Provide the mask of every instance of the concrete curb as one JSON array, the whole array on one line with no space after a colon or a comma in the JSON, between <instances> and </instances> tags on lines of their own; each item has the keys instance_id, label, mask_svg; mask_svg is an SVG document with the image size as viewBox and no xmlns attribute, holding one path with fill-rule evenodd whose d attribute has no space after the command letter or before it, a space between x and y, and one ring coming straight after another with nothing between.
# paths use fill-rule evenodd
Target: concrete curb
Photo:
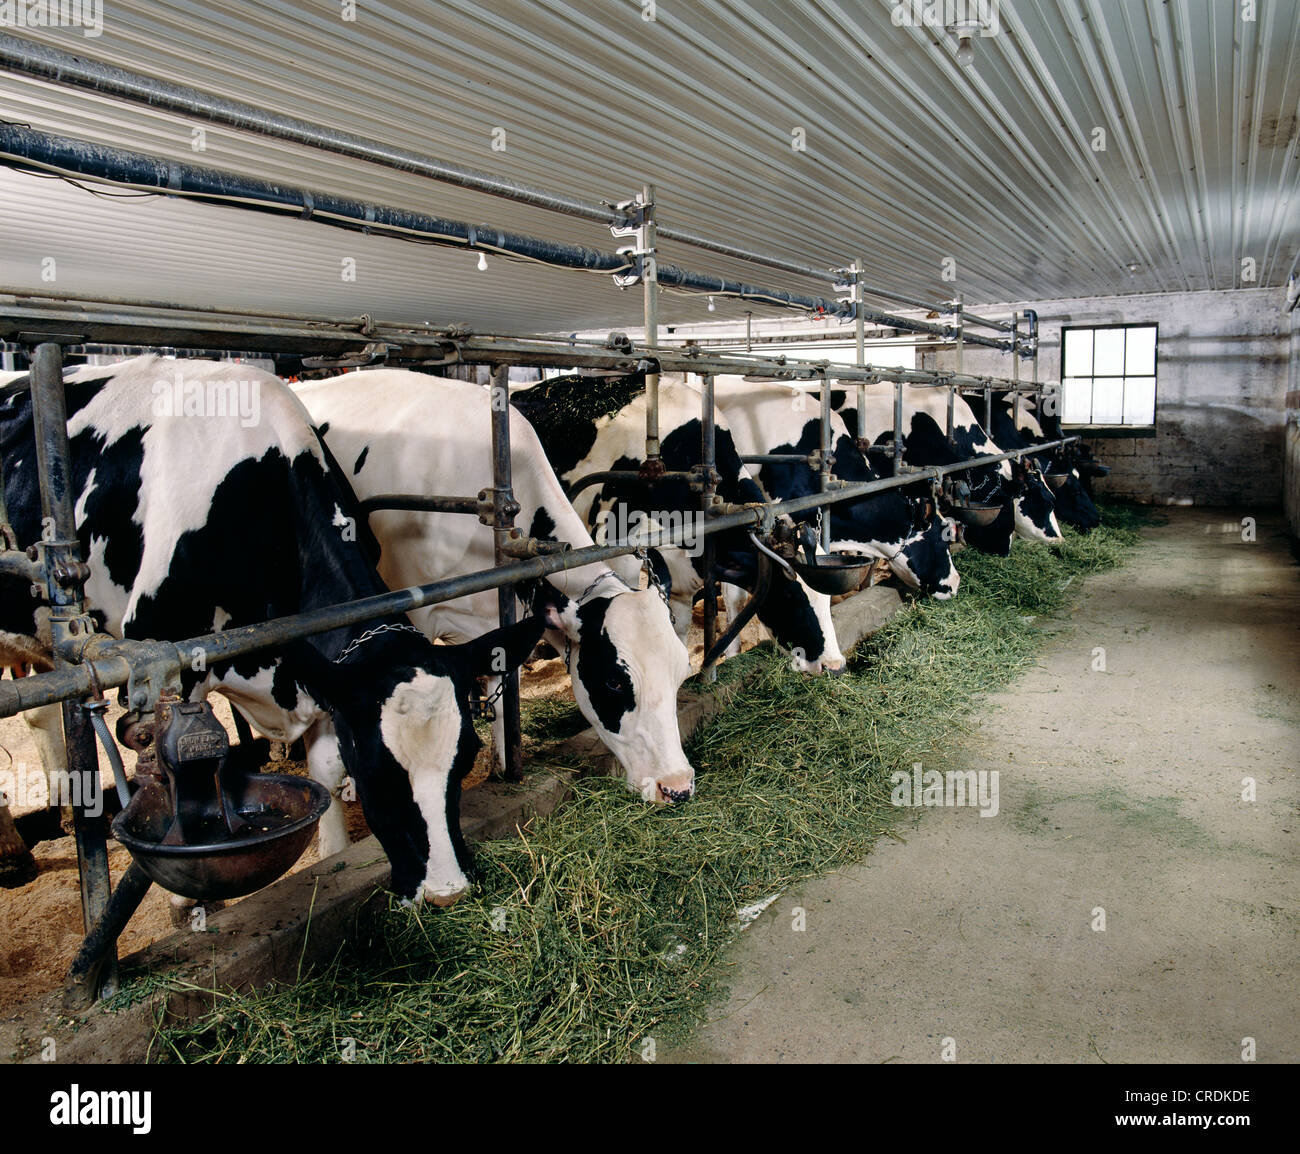
<instances>
[{"instance_id":1,"label":"concrete curb","mask_svg":"<svg viewBox=\"0 0 1300 1154\"><path fill-rule=\"evenodd\" d=\"M53 1038L58 1063L136 1063L148 1060L157 1021L195 1017L211 1008L217 991L249 991L272 981L290 982L313 967L331 961L344 937L364 929L388 904L389 863L373 835L337 855L290 876L208 917L206 932L181 931L123 960L141 990L140 1000L113 1011L98 1006L75 1016L62 1011L60 990L16 1010L0 1021L0 1061L39 1061L43 1040ZM487 782L462 797L462 829L469 843L511 836L531 818L551 813L567 798L577 772L547 769L518 784ZM841 649L846 651L901 610L902 600L893 587L875 585L832 607ZM747 683L743 678L703 692L693 686L679 693L679 724L683 740L722 709ZM616 761L590 729L554 747L552 756L580 760L597 773L619 773Z\"/></svg>"}]
</instances>

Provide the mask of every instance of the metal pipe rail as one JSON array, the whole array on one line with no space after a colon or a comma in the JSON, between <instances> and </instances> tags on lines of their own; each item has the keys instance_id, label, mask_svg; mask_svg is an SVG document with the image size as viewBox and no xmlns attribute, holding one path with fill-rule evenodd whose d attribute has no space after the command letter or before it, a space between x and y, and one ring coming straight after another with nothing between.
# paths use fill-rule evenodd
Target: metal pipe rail
<instances>
[{"instance_id":1,"label":"metal pipe rail","mask_svg":"<svg viewBox=\"0 0 1300 1154\"><path fill-rule=\"evenodd\" d=\"M623 229L634 223L631 214L620 209L567 196L552 194L528 185L312 123L93 60L7 34L0 34L0 68L279 140L288 141L550 211ZM659 238L812 279L836 284L843 270L819 268L721 243L680 229L657 225ZM864 294L933 311L942 311L941 307L881 287L862 284ZM972 321L1002 331L1010 331L1010 325L970 315Z\"/></svg>"},{"instance_id":2,"label":"metal pipe rail","mask_svg":"<svg viewBox=\"0 0 1300 1154\"><path fill-rule=\"evenodd\" d=\"M651 533L640 545L596 545L502 565L493 568L252 625L237 627L178 642L94 638L85 644L83 661L63 669L0 683L0 717L80 697L97 690L126 686L133 676L165 653L169 661L174 653L177 668L189 665L195 648L203 652L208 665L254 653L337 628L403 612L635 553L640 548L688 544L672 535ZM792 514L927 480L939 480L946 475L1039 453L1079 439L1076 435L1037 445L940 466L927 466L901 476L877 479L712 517L698 532L705 536L729 529L760 526L766 517Z\"/></svg>"},{"instance_id":3,"label":"metal pipe rail","mask_svg":"<svg viewBox=\"0 0 1300 1154\"><path fill-rule=\"evenodd\" d=\"M472 333L458 328L418 327L370 319L287 316L175 307L154 302L81 300L42 290L3 285L0 295L14 298L12 303L0 302L0 340L30 340L49 335L83 344L159 346L270 353L301 353L345 357L370 352L375 362L415 364L498 363L613 370L625 373L644 371L652 361L669 372L706 372L761 376L781 380L819 380L825 368L833 380L870 383L902 378L907 384L1031 390L1036 387L1004 378L972 376L945 371L844 364L827 361L792 362L783 357L723 352L689 353L678 347L624 344L612 349L608 343L541 337L514 338Z\"/></svg>"}]
</instances>

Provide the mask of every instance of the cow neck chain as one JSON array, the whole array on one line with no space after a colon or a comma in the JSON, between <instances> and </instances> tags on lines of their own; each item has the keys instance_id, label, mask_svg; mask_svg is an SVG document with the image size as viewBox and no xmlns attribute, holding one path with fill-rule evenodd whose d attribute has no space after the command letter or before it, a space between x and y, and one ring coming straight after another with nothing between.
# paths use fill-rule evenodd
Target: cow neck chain
<instances>
[{"instance_id":1,"label":"cow neck chain","mask_svg":"<svg viewBox=\"0 0 1300 1154\"><path fill-rule=\"evenodd\" d=\"M383 633L393 631L403 631L413 633L421 637L425 636L418 628L406 623L393 623L377 626L368 630L348 644L334 661L335 664L340 664L359 647L373 638Z\"/></svg>"},{"instance_id":2,"label":"cow neck chain","mask_svg":"<svg viewBox=\"0 0 1300 1154\"><path fill-rule=\"evenodd\" d=\"M644 546L636 550L635 554L641 562L642 568L647 575L650 587L656 591L667 608L671 624L676 625L676 618L672 611L668 592L663 582L659 579L649 558L648 551ZM607 579L621 580L612 570L606 569L593 580L576 600L575 605L581 605L599 584ZM572 640L566 637L564 656L566 671L571 671Z\"/></svg>"}]
</instances>

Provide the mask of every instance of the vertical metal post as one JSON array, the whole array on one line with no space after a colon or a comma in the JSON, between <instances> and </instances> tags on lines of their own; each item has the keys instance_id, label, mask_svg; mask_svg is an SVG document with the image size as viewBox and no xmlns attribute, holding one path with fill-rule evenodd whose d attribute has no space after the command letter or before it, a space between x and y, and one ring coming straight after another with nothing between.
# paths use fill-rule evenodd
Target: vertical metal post
<instances>
[{"instance_id":1,"label":"vertical metal post","mask_svg":"<svg viewBox=\"0 0 1300 1154\"><path fill-rule=\"evenodd\" d=\"M494 559L497 566L511 561L504 548L513 531L514 505L510 440L509 367L502 365L493 367L490 390L493 479ZM505 780L518 782L522 777L522 747L518 669L512 668L504 671L501 705L503 711ZM498 587L499 624L504 628L516 622L516 587L512 584Z\"/></svg>"},{"instance_id":2,"label":"vertical metal post","mask_svg":"<svg viewBox=\"0 0 1300 1154\"><path fill-rule=\"evenodd\" d=\"M821 391L821 463L819 483L821 492L827 492L830 488L830 483L832 474L831 389L829 374L823 371ZM832 505L822 506L821 531L821 545L824 551L830 552Z\"/></svg>"},{"instance_id":3,"label":"vertical metal post","mask_svg":"<svg viewBox=\"0 0 1300 1154\"><path fill-rule=\"evenodd\" d=\"M863 292L862 285L865 268L865 260L859 256L852 264L853 280L853 298L855 306L855 328L856 362L859 367L865 365L865 319L863 309ZM866 384L861 382L857 385L858 437L865 437L866 397Z\"/></svg>"},{"instance_id":4,"label":"vertical metal post","mask_svg":"<svg viewBox=\"0 0 1300 1154\"><path fill-rule=\"evenodd\" d=\"M1012 419L1013 427L1019 428L1020 395L1019 390L1019 375L1020 365L1018 332L1020 317L1019 311L1013 313L1012 336L1012 358L1013 380L1016 387L1013 396Z\"/></svg>"},{"instance_id":5,"label":"vertical metal post","mask_svg":"<svg viewBox=\"0 0 1300 1154\"><path fill-rule=\"evenodd\" d=\"M646 345L656 349L658 344L657 232L655 222L655 185L646 184L643 188L642 198L641 261L644 298L644 340ZM657 461L660 455L659 426L659 372L655 371L646 375L646 462Z\"/></svg>"},{"instance_id":6,"label":"vertical metal post","mask_svg":"<svg viewBox=\"0 0 1300 1154\"><path fill-rule=\"evenodd\" d=\"M85 576L75 524L71 453L67 430L67 412L62 371L63 357L60 345L50 342L37 346L32 356L31 385L37 468L40 484L47 597L51 608L50 617L55 669L68 667L65 644L88 627L83 596ZM111 891L97 747L90 718L77 701L64 701L62 707L69 786L75 783L74 834L78 860L84 927L88 935L105 910ZM99 992L106 996L117 990L116 945L106 951Z\"/></svg>"},{"instance_id":7,"label":"vertical metal post","mask_svg":"<svg viewBox=\"0 0 1300 1154\"><path fill-rule=\"evenodd\" d=\"M894 469L894 476L901 476L903 453L903 382L899 380L894 382L894 443L893 447Z\"/></svg>"},{"instance_id":8,"label":"vertical metal post","mask_svg":"<svg viewBox=\"0 0 1300 1154\"><path fill-rule=\"evenodd\" d=\"M752 353L752 310L746 310L746 353Z\"/></svg>"},{"instance_id":9,"label":"vertical metal post","mask_svg":"<svg viewBox=\"0 0 1300 1154\"><path fill-rule=\"evenodd\" d=\"M956 347L956 370L959 375L963 372L964 352L964 307L959 293L955 305L956 329L957 336Z\"/></svg>"},{"instance_id":10,"label":"vertical metal post","mask_svg":"<svg viewBox=\"0 0 1300 1154\"><path fill-rule=\"evenodd\" d=\"M715 491L713 479L716 454L714 380L712 374L704 374L700 377L702 388L701 415L701 461L703 476L701 507L703 516L707 520ZM712 651L717 635L717 591L714 579L715 555L714 534L704 536L703 576L704 616L704 652L706 656ZM705 682L716 682L716 665L709 665L704 672Z\"/></svg>"},{"instance_id":11,"label":"vertical metal post","mask_svg":"<svg viewBox=\"0 0 1300 1154\"><path fill-rule=\"evenodd\" d=\"M962 307L959 296L953 303L954 326L956 334L956 371L961 374L963 365L963 330ZM950 384L948 388L946 416L946 435L949 442L953 442L955 395L956 387Z\"/></svg>"}]
</instances>

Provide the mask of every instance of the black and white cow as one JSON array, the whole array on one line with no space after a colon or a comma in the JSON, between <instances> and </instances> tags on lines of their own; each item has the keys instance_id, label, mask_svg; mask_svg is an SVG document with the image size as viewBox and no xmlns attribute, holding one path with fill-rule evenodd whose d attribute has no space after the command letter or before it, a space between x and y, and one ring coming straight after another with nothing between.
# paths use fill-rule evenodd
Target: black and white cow
<instances>
[{"instance_id":1,"label":"black and white cow","mask_svg":"<svg viewBox=\"0 0 1300 1154\"><path fill-rule=\"evenodd\" d=\"M646 401L642 376L558 378L512 393L511 400L533 426L557 476L566 486L588 473L640 469L645 457ZM813 674L839 671L844 665L830 614L830 598L811 590L801 581L775 581L756 616L791 654L791 668ZM592 529L657 513L661 526L699 515L700 497L682 480L660 480L653 483L609 483L585 488L573 496L574 509ZM659 389L659 422L662 462L669 472L687 471L701 462L700 395L695 389L665 381ZM765 494L744 466L723 417L716 425L715 468L720 477L717 493L726 503L764 502ZM684 639L693 601L703 586L702 536L697 549L660 551L671 578L672 602L679 633ZM715 538L718 580L752 590L757 580L757 556L744 530L718 532Z\"/></svg>"},{"instance_id":2,"label":"black and white cow","mask_svg":"<svg viewBox=\"0 0 1300 1154\"><path fill-rule=\"evenodd\" d=\"M72 453L71 485L81 546L91 572L85 595L98 622L114 636L179 640L387 591L374 566L376 544L359 519L355 497L320 441L302 404L278 378L245 365L165 360L149 356L109 367L80 369L67 375L68 430ZM320 825L321 854L337 853L348 841L337 796L345 775L351 775L368 821L390 859L393 889L405 899L445 905L467 890L469 857L459 830L459 786L479 747L467 703L477 675L500 663L519 664L543 633L537 617L459 647L437 647L400 616L345 628L288 646L280 656L264 653L185 672L184 691L191 700L219 690L266 736L283 741L305 738L311 774L337 798ZM41 530L30 393L22 393L0 407L0 443L8 508L20 542L38 540ZM35 638L40 610L24 582L0 578L0 629L15 638Z\"/></svg>"},{"instance_id":3,"label":"black and white cow","mask_svg":"<svg viewBox=\"0 0 1300 1154\"><path fill-rule=\"evenodd\" d=\"M830 505L823 514L830 517L831 547L888 561L894 574L906 585L943 600L956 594L960 579L951 557L957 539L956 525L939 514L929 499L909 497L896 489ZM821 447L820 398L799 385L747 382L739 377L718 376L714 381L716 401L741 455L798 453L806 455ZM819 491L819 476L805 463L764 463L754 471L770 496L784 500ZM853 484L879 479L837 412L830 415L835 476ZM816 512L800 515L800 520L815 521Z\"/></svg>"},{"instance_id":4,"label":"black and white cow","mask_svg":"<svg viewBox=\"0 0 1300 1154\"><path fill-rule=\"evenodd\" d=\"M1018 461L1004 461L996 465L977 468L966 474L974 502L1005 506L991 527L967 527L966 541L982 551L1007 555L1012 534L1027 540L1043 542L1059 539L1061 535L1055 516L1053 495L1036 468ZM952 442L946 436L947 389L904 386L904 461L915 466L950 464L1002 451L981 425L970 405L959 395L954 397ZM868 413L857 414L857 389L846 389L839 410L850 429L878 444L892 439L894 416L894 387L889 382L866 387Z\"/></svg>"},{"instance_id":5,"label":"black and white cow","mask_svg":"<svg viewBox=\"0 0 1300 1154\"><path fill-rule=\"evenodd\" d=\"M1045 480L1047 475L1064 476L1064 481L1052 487L1055 512L1058 519L1085 533L1099 525L1101 518L1096 506L1085 489L1068 446L1038 458ZM1011 394L995 394L991 438L1004 450L1027 447L1050 440L1060 439L1061 434L1046 435L1038 420L1033 396L1022 396L1018 412L1013 416L1013 398Z\"/></svg>"},{"instance_id":6,"label":"black and white cow","mask_svg":"<svg viewBox=\"0 0 1300 1154\"><path fill-rule=\"evenodd\" d=\"M677 689L689 673L688 652L675 633L666 604L654 589L639 590L639 562L616 558L622 577L603 564L562 571L539 584L532 603L546 618L550 643L568 654L574 695L583 713L624 768L629 787L651 801L674 802L691 796L695 774L681 747L676 704ZM362 501L381 494L475 493L492 485L489 395L480 386L402 370L378 369L301 385L296 390ZM473 516L379 510L370 519L382 549L379 572L391 587L396 588L493 567L493 537ZM582 548L594 541L566 497L533 430L520 412L511 412L512 489L522 509L515 521L527 535ZM430 637L463 642L489 631L497 617L497 595L494 591L416 610L410 619Z\"/></svg>"}]
</instances>

